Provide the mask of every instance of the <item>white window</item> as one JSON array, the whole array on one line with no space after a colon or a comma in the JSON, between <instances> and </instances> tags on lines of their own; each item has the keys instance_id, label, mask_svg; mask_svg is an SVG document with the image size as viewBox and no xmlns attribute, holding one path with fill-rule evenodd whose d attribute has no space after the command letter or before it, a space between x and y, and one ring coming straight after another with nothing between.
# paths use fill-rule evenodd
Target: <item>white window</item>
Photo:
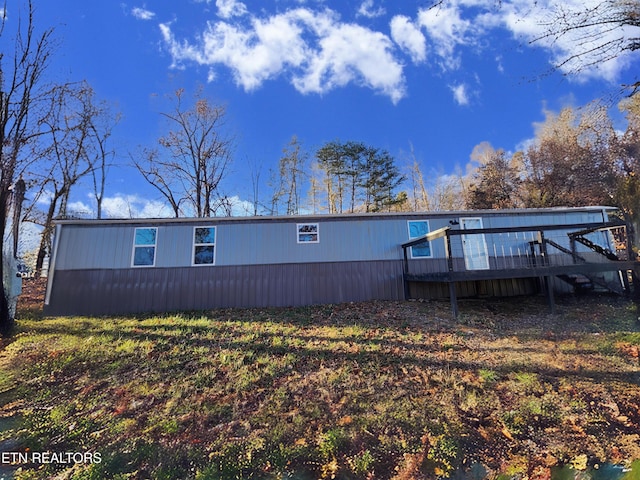
<instances>
[{"instance_id":1,"label":"white window","mask_svg":"<svg viewBox=\"0 0 640 480\"><path fill-rule=\"evenodd\" d=\"M409 240L410 239L421 237L429 233L429 222L426 220L418 220L416 221L408 221ZM411 247L411 258L428 258L432 257L430 241Z\"/></svg>"},{"instance_id":2,"label":"white window","mask_svg":"<svg viewBox=\"0 0 640 480\"><path fill-rule=\"evenodd\" d=\"M155 265L155 259L157 239L157 228L154 227L150 228L135 228L132 260L132 266L151 267Z\"/></svg>"},{"instance_id":3,"label":"white window","mask_svg":"<svg viewBox=\"0 0 640 480\"><path fill-rule=\"evenodd\" d=\"M215 241L216 231L215 227L194 227L194 234L193 250L192 263L194 265L215 265Z\"/></svg>"},{"instance_id":4,"label":"white window","mask_svg":"<svg viewBox=\"0 0 640 480\"><path fill-rule=\"evenodd\" d=\"M319 243L319 223L306 223L304 224L297 224L297 243Z\"/></svg>"}]
</instances>

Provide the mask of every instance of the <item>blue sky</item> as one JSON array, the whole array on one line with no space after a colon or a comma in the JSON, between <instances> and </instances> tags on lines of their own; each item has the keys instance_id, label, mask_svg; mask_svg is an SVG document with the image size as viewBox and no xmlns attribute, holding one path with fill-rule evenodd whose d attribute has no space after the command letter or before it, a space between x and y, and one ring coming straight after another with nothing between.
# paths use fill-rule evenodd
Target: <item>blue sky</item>
<instances>
[{"instance_id":1,"label":"blue sky","mask_svg":"<svg viewBox=\"0 0 640 480\"><path fill-rule=\"evenodd\" d=\"M495 0L451 0L443 7L429 9L430 1L396 2L385 0L277 0L272 2L227 0L134 1L34 0L38 27L53 27L59 44L49 71L56 81L88 80L100 98L112 102L123 118L113 136L119 162L127 163L140 146L153 146L167 128L159 113L171 109L166 97L180 87L191 93L201 85L207 97L227 105L227 126L236 139L233 169L223 189L240 202L251 197L249 165L261 165L261 177L265 183L293 134L311 152L329 140L357 140L389 151L402 166L408 163L411 146L427 178L465 166L474 147L482 141L514 152L534 136L534 123L544 119L543 109L557 110L568 105L578 106L619 92L621 84L637 81L638 56L625 55L576 74L570 61L563 70L548 74L552 64L573 55L580 44L570 37L554 43L543 41L530 43L544 31L542 25L559 4L568 9L599 3L595 0L539 0L504 0L498 9ZM160 216L166 212L158 202L159 196L132 169L116 168L109 173L106 204L107 214ZM93 209L86 192L80 187L73 198L77 209ZM6 6L9 22L18 16L16 1Z\"/></svg>"}]
</instances>

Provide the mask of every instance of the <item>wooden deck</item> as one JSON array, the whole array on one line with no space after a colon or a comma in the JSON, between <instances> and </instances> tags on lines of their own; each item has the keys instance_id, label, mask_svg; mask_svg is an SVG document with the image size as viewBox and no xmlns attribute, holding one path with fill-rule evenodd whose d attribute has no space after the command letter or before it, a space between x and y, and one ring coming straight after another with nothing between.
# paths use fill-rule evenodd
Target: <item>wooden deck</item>
<instances>
[{"instance_id":1,"label":"wooden deck","mask_svg":"<svg viewBox=\"0 0 640 480\"><path fill-rule=\"evenodd\" d=\"M636 293L640 285L640 262L632 258L630 245L626 243L621 254L607 247L603 247L592 242L583 236L627 227L620 222L549 225L541 225L511 228L457 229L446 227L427 234L421 237L402 244L404 252L404 273L405 294L408 299L410 282L447 283L454 317L458 317L457 291L456 282L466 282L526 278L538 278L544 286L550 308L554 311L554 292L552 279L556 277L563 278L580 275L588 277L606 272L621 272L619 286L627 293L631 293L627 272L631 272ZM445 247L446 261L446 269L441 271L421 272L412 271L413 266L408 254L409 248L428 242L432 242L442 238ZM522 243L522 250L518 249L518 255L510 258L505 254L500 258L494 245L494 256L489 255L484 236L489 235L498 236L498 242L501 235L520 235L527 231L533 240ZM474 235L481 236L485 251L486 263L485 268L473 269L465 268L462 259L465 254L464 237L469 238ZM578 251L577 243L592 248L591 257L585 258L586 254ZM557 238L565 235L567 246L559 245ZM550 239L550 232L556 232L556 241ZM550 254L549 250L554 250L554 255ZM620 257L626 260L614 260Z\"/></svg>"},{"instance_id":2,"label":"wooden deck","mask_svg":"<svg viewBox=\"0 0 640 480\"><path fill-rule=\"evenodd\" d=\"M525 268L509 268L493 270L472 270L428 273L418 274L405 273L404 277L406 281L427 282L441 282L474 281L502 279L517 278L528 278L552 276L567 274L585 274L616 271L627 271L634 270L640 267L640 262L636 261L618 261L620 262L600 263L592 263L568 265L554 265Z\"/></svg>"}]
</instances>

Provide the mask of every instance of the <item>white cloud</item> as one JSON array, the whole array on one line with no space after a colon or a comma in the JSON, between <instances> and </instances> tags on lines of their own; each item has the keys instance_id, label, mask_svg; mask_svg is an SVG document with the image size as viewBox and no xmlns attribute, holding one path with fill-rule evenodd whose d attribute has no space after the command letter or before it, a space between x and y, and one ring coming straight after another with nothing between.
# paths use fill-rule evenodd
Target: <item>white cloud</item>
<instances>
[{"instance_id":1,"label":"white cloud","mask_svg":"<svg viewBox=\"0 0 640 480\"><path fill-rule=\"evenodd\" d=\"M404 96L404 81L402 67L392 55L392 45L388 37L360 26L351 24L336 24L319 39L319 48L315 50L302 75L298 75L293 82L297 89L304 93L322 93L339 86L344 86L352 82L370 87L389 96L395 104Z\"/></svg>"},{"instance_id":2,"label":"white cloud","mask_svg":"<svg viewBox=\"0 0 640 480\"><path fill-rule=\"evenodd\" d=\"M142 8L134 7L131 12L134 17L140 20L150 20L154 18L155 17L155 13L144 8Z\"/></svg>"},{"instance_id":3,"label":"white cloud","mask_svg":"<svg viewBox=\"0 0 640 480\"><path fill-rule=\"evenodd\" d=\"M247 9L244 3L234 0L216 0L216 6L218 9L218 14L221 18L228 19L235 16L241 16L247 14Z\"/></svg>"},{"instance_id":4,"label":"white cloud","mask_svg":"<svg viewBox=\"0 0 640 480\"><path fill-rule=\"evenodd\" d=\"M597 77L613 80L629 65L632 57L626 53L587 68L577 60L579 55L616 38L623 30L603 32L596 27L556 38L542 38L558 8L572 13L604 3L600 0L503 0L498 7L494 0L452 0L433 8L418 8L413 18L403 15L392 16L388 34L360 24L342 21L336 11L323 7L327 2L293 2L303 6L285 9L278 13L252 13L240 0L215 0L220 20L210 22L191 39L176 39L171 23L160 24L165 44L172 57L172 68L184 68L189 62L209 67L209 81L213 81L222 67L230 70L237 85L248 91L260 88L265 81L284 78L302 93L325 93L352 83L388 96L395 103L406 95L404 70L405 54L415 63L424 63L428 58L448 73L462 68L463 54L469 51L477 54L491 48L500 72L507 66L495 53L502 47L490 44L492 32L508 32L525 46L543 49L549 53L550 62L561 65L562 72L580 72L581 78ZM376 0L360 0L356 17L382 15L381 7L376 8ZM594 58L587 54L579 60L588 62Z\"/></svg>"},{"instance_id":5,"label":"white cloud","mask_svg":"<svg viewBox=\"0 0 640 480\"><path fill-rule=\"evenodd\" d=\"M163 202L147 199L134 194L128 195L118 194L112 197L107 197L103 199L102 208L102 218L159 218L172 217L173 213L169 206Z\"/></svg>"},{"instance_id":6,"label":"white cloud","mask_svg":"<svg viewBox=\"0 0 640 480\"><path fill-rule=\"evenodd\" d=\"M478 32L472 20L463 17L463 11L456 1L438 7L422 9L418 12L418 24L425 29L427 37L435 53L439 57L442 68L449 70L454 70L460 68L461 64L458 47L475 43L473 39Z\"/></svg>"},{"instance_id":7,"label":"white cloud","mask_svg":"<svg viewBox=\"0 0 640 480\"><path fill-rule=\"evenodd\" d=\"M102 204L102 219L168 218L174 217L174 213L171 207L164 201L151 199L135 194L126 194L118 193L112 196L104 197ZM96 203L93 194L87 193L84 200L80 199L69 202L67 206L67 211L70 216L85 218L96 218ZM231 210L232 216L246 216L253 213L253 204L234 194L226 199ZM53 196L53 192L45 191L38 199L38 204L46 209ZM190 215L189 211L180 213L182 215Z\"/></svg>"},{"instance_id":8,"label":"white cloud","mask_svg":"<svg viewBox=\"0 0 640 480\"><path fill-rule=\"evenodd\" d=\"M449 87L453 94L455 102L459 105L464 106L468 105L470 102L469 97L468 88L466 84L461 84L457 85L453 85Z\"/></svg>"},{"instance_id":9,"label":"white cloud","mask_svg":"<svg viewBox=\"0 0 640 480\"><path fill-rule=\"evenodd\" d=\"M165 203L160 201L147 199L137 195L118 194L104 198L102 204L102 218L112 218L116 219L131 218L162 218L174 216L170 207ZM70 215L79 216L83 218L94 218L96 215L96 208L95 201L91 195L86 195L90 200L86 202L81 200L77 200L69 203L67 209Z\"/></svg>"},{"instance_id":10,"label":"white cloud","mask_svg":"<svg viewBox=\"0 0 640 480\"><path fill-rule=\"evenodd\" d=\"M308 50L301 36L301 29L293 15L278 15L265 20L254 19L251 31L225 23L219 23L211 26L204 35L202 63L212 66L223 64L232 69L237 83L247 90L258 88L263 82L280 74L289 68L301 66L308 55Z\"/></svg>"},{"instance_id":11,"label":"white cloud","mask_svg":"<svg viewBox=\"0 0 640 480\"><path fill-rule=\"evenodd\" d=\"M404 80L402 66L393 54L393 43L386 35L358 25L340 22L336 14L329 9L318 12L305 8L298 8L265 18L252 17L249 27L225 22L210 23L195 43L176 41L169 24L160 25L162 33L173 59L173 66L180 66L186 62L194 62L214 69L219 66L226 66L232 71L237 84L248 90L258 88L266 80L283 75L287 76L296 89L303 93L324 93L334 88L353 83L369 87L388 96L396 103L404 94Z\"/></svg>"},{"instance_id":12,"label":"white cloud","mask_svg":"<svg viewBox=\"0 0 640 480\"><path fill-rule=\"evenodd\" d=\"M426 58L426 40L420 29L411 22L411 18L399 15L392 18L390 25L391 29L391 37L401 48L409 52L412 59L415 63L423 62Z\"/></svg>"},{"instance_id":13,"label":"white cloud","mask_svg":"<svg viewBox=\"0 0 640 480\"><path fill-rule=\"evenodd\" d=\"M48 206L53 198L53 192L50 190L46 189L38 193L37 198L36 196L35 202L37 205L44 206Z\"/></svg>"},{"instance_id":14,"label":"white cloud","mask_svg":"<svg viewBox=\"0 0 640 480\"><path fill-rule=\"evenodd\" d=\"M174 217L173 211L168 204L161 201L147 199L135 194L131 195L118 194L114 196L103 199L103 218L121 219L132 218L169 218ZM249 202L235 195L226 199L231 209L232 216L248 216L253 210L253 205ZM95 214L87 205L84 205L85 210ZM83 205L80 201L77 205Z\"/></svg>"},{"instance_id":15,"label":"white cloud","mask_svg":"<svg viewBox=\"0 0 640 480\"><path fill-rule=\"evenodd\" d=\"M93 209L88 205L83 202L79 201L75 201L67 203L67 211L69 215L75 216L88 217L93 215Z\"/></svg>"},{"instance_id":16,"label":"white cloud","mask_svg":"<svg viewBox=\"0 0 640 480\"><path fill-rule=\"evenodd\" d=\"M39 246L43 227L30 222L23 221L20 225L18 253L21 257L28 253L32 253L34 256Z\"/></svg>"},{"instance_id":17,"label":"white cloud","mask_svg":"<svg viewBox=\"0 0 640 480\"><path fill-rule=\"evenodd\" d=\"M249 216L253 215L254 206L253 203L242 199L236 195L228 198L229 203L231 206L231 216Z\"/></svg>"},{"instance_id":18,"label":"white cloud","mask_svg":"<svg viewBox=\"0 0 640 480\"><path fill-rule=\"evenodd\" d=\"M156 218L173 217L173 212L169 206L162 201L152 200L136 195L117 194L110 197L104 197L102 205L102 218ZM76 199L67 204L67 211L69 215L91 218L96 216L96 207L95 200L92 194L86 194L86 201ZM37 198L37 204L45 208L48 207L50 202L53 197L53 192L46 190Z\"/></svg>"},{"instance_id":19,"label":"white cloud","mask_svg":"<svg viewBox=\"0 0 640 480\"><path fill-rule=\"evenodd\" d=\"M386 10L382 7L375 8L374 4L374 0L364 0L360 6L357 12L357 16L362 16L368 18L374 18L379 17L385 15Z\"/></svg>"}]
</instances>

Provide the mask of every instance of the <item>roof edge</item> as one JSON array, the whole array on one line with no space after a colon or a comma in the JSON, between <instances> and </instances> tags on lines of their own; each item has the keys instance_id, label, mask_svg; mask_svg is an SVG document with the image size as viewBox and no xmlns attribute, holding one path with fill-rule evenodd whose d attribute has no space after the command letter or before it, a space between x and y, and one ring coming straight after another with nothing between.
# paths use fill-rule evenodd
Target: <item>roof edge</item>
<instances>
[{"instance_id":1,"label":"roof edge","mask_svg":"<svg viewBox=\"0 0 640 480\"><path fill-rule=\"evenodd\" d=\"M432 217L443 217L471 215L476 216L480 215L491 216L544 213L577 212L615 211L619 209L611 206L585 206L583 207L558 207L507 209L468 210L436 211L356 213L330 214L283 215L277 216L235 216L213 217L178 217L113 219L57 219L53 222L60 225L133 224L184 224L210 222L224 223L247 222L298 222L357 219L388 218L403 218L427 216Z\"/></svg>"}]
</instances>

